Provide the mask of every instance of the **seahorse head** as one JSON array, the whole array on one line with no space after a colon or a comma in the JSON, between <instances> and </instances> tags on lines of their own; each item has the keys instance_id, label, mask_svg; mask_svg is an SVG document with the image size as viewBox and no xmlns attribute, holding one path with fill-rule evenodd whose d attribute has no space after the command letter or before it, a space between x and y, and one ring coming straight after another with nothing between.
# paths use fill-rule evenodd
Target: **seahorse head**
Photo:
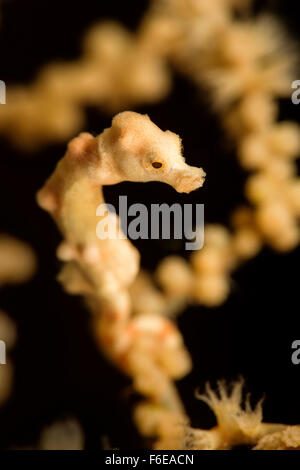
<instances>
[{"instance_id":1,"label":"seahorse head","mask_svg":"<svg viewBox=\"0 0 300 470\"><path fill-rule=\"evenodd\" d=\"M182 153L181 137L170 131L163 131L151 121L148 115L142 115L134 112L126 111L115 116L112 121L112 126L104 131L100 140L100 144L103 150L110 155L123 180L144 182L151 181L159 181L164 182L172 186L179 192L184 192L188 193L202 186L204 182L205 172L200 168L190 166L186 163Z\"/></svg>"}]
</instances>

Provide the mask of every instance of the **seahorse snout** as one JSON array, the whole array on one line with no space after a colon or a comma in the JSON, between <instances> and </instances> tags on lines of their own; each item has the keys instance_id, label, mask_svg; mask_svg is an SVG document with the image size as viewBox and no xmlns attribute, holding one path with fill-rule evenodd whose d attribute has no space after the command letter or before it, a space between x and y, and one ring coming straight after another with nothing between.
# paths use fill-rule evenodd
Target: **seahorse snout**
<instances>
[{"instance_id":1,"label":"seahorse snout","mask_svg":"<svg viewBox=\"0 0 300 470\"><path fill-rule=\"evenodd\" d=\"M175 181L171 184L177 192L182 193L188 193L199 188L203 186L205 179L206 174L202 168L192 167L185 165L185 168L178 170L174 170L174 178L171 178Z\"/></svg>"}]
</instances>

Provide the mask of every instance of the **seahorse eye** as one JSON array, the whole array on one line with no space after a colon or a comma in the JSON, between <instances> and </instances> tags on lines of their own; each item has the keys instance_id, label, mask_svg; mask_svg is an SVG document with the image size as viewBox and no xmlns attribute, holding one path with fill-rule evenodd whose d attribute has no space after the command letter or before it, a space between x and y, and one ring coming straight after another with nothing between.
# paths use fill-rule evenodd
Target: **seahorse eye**
<instances>
[{"instance_id":1,"label":"seahorse eye","mask_svg":"<svg viewBox=\"0 0 300 470\"><path fill-rule=\"evenodd\" d=\"M154 161L156 162L152 162L152 164L153 168L158 169L162 168L163 166L164 165L160 162Z\"/></svg>"}]
</instances>

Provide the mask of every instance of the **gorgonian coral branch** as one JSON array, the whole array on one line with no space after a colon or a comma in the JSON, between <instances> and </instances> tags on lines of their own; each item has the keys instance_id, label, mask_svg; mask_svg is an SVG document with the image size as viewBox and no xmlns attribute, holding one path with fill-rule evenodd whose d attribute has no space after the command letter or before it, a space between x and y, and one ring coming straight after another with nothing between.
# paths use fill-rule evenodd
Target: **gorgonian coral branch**
<instances>
[{"instance_id":1,"label":"gorgonian coral branch","mask_svg":"<svg viewBox=\"0 0 300 470\"><path fill-rule=\"evenodd\" d=\"M18 284L28 281L33 275L36 269L37 263L36 257L34 252L28 244L9 235L5 234L0 234L0 287L12 284ZM10 351L14 346L16 339L16 330L14 322L10 319L6 313L0 310L0 340L4 342L4 354ZM13 365L11 359L7 356L3 365L0 360L0 404L6 401L11 391L13 383Z\"/></svg>"}]
</instances>

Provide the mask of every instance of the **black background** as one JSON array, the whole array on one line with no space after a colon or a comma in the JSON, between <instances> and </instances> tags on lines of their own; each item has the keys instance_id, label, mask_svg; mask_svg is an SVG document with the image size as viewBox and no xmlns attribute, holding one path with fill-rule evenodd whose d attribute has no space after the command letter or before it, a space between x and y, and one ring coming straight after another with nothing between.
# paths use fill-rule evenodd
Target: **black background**
<instances>
[{"instance_id":1,"label":"black background","mask_svg":"<svg viewBox=\"0 0 300 470\"><path fill-rule=\"evenodd\" d=\"M10 400L0 412L0 447L32 445L37 441L41 428L55 420L70 416L76 416L86 433L86 449L101 449L103 435L107 436L112 446L120 448L136 448L143 445L132 424L130 405L134 400L129 381L102 358L90 334L89 316L79 297L71 297L64 293L55 278L60 266L54 255L60 236L50 217L36 206L34 196L64 152L65 145L50 145L33 155L22 154L1 136L0 147L0 231L9 233L29 242L38 253L39 270L31 282L17 287L8 287L0 291L0 306L15 319L18 329L18 343L12 355L16 366L15 388ZM291 364L291 342L300 337L299 302L299 249L285 255L279 255L267 249L233 274L231 296L221 308L190 307L179 319L179 325L194 361L193 372L177 384L194 426L208 427L214 424L214 417L205 405L194 398L194 389L209 380L213 382L219 378L233 379L242 374L246 379L246 390L251 391L254 402L265 393L264 416L267 421L300 424L299 366ZM134 109L148 114L161 128L173 130L182 136L187 162L204 168L208 175L204 188L188 196L181 196L168 186L156 183L141 184L125 183L105 190L107 201L116 203L119 194L128 194L128 203L175 202L205 203L205 222L227 223L231 209L243 200L243 186L246 176L236 163L235 153L222 130L217 116L210 111L204 93L200 93L186 80L175 73L174 87L170 96L160 103ZM8 84L30 82L43 64L56 59L76 59L80 55L81 35L89 25L99 19L114 18L131 29L135 28L147 4L143 1L70 1L8 0L3 2L2 24L0 30L0 78ZM163 256L173 253L185 255L183 245L168 241L144 241L134 243L142 252L142 266L152 271ZM296 2L278 1L265 2L268 8L280 15L292 35L300 40ZM85 130L96 134L109 125L113 116L88 108ZM300 108L291 104L291 100L282 100L280 119L300 119Z\"/></svg>"}]
</instances>

